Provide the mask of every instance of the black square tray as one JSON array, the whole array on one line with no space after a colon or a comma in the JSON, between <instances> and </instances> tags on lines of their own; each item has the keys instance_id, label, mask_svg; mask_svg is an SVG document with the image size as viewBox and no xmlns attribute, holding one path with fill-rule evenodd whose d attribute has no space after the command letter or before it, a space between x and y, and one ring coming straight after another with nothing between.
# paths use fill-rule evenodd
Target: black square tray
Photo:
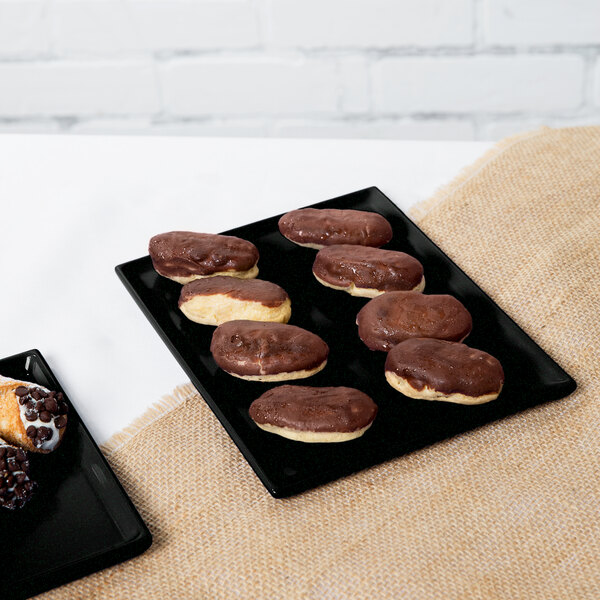
<instances>
[{"instance_id":1,"label":"black square tray","mask_svg":"<svg viewBox=\"0 0 600 600\"><path fill-rule=\"evenodd\" d=\"M177 303L181 286L157 274L148 256L117 266L116 272L136 302L185 371L271 494L279 498L295 494L490 422L540 403L561 398L571 393L576 387L574 380L549 356L402 212L378 189L373 187L313 205L317 208L343 208L378 212L390 221L394 232L393 240L384 248L404 251L418 258L424 266L426 282L425 293L449 293L461 300L473 316L474 328L465 343L495 355L503 365L507 379L501 397L490 403L473 407L405 398L389 386L384 377L385 353L369 351L358 337L355 317L367 300L325 287L317 282L311 270L316 251L295 245L279 233L277 223L280 215L224 232L252 241L260 250L259 277L280 284L292 299L292 323L319 334L331 346L327 367L316 376L290 383L319 386L345 385L355 387L370 395L379 407L378 415L372 427L360 439L337 444L306 444L292 441L261 431L247 415L250 403L274 384L245 381L231 376L217 368L209 350L213 328L191 322L179 311ZM201 230L201 214L197 223L189 223L189 230Z\"/></svg>"},{"instance_id":2,"label":"black square tray","mask_svg":"<svg viewBox=\"0 0 600 600\"><path fill-rule=\"evenodd\" d=\"M0 598L15 600L29 597L131 558L145 551L151 544L151 535L77 413L71 399L67 398L69 405L69 419L67 429L60 446L52 453L45 455L30 453L31 477L40 484L35 495L23 508L12 511L0 507L0 562L2 569L0 580ZM32 350L0 360L0 374L12 378L33 382L67 395L56 379L39 351Z\"/></svg>"}]
</instances>

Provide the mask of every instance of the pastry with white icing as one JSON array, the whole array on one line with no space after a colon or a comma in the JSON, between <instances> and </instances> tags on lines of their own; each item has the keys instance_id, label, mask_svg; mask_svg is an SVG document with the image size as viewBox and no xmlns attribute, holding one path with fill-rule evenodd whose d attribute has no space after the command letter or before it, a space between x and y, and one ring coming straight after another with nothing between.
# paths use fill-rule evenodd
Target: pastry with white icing
<instances>
[{"instance_id":1,"label":"pastry with white icing","mask_svg":"<svg viewBox=\"0 0 600 600\"><path fill-rule=\"evenodd\" d=\"M54 450L59 444L66 430L68 407L62 392L56 392L34 383L22 381L0 376L0 436L10 443L29 451L40 453L48 453Z\"/></svg>"},{"instance_id":2,"label":"pastry with white icing","mask_svg":"<svg viewBox=\"0 0 600 600\"><path fill-rule=\"evenodd\" d=\"M36 482L32 481L29 476L29 461L26 452L22 449L12 445L0 438L0 506L12 510L22 507L32 496L37 486Z\"/></svg>"}]
</instances>

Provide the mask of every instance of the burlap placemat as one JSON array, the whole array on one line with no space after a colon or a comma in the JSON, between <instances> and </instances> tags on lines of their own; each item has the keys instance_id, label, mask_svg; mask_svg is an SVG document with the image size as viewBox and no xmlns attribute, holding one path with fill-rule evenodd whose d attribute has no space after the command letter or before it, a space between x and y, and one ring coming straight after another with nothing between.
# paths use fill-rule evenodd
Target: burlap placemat
<instances>
[{"instance_id":1,"label":"burlap placemat","mask_svg":"<svg viewBox=\"0 0 600 600\"><path fill-rule=\"evenodd\" d=\"M598 400L600 366L598 312L600 308L600 128L543 130L505 141L470 168L416 212L420 226L577 380L579 388L570 398L536 408L291 499L277 501L270 497L203 401L188 386L106 447L109 461L154 535L154 546L142 556L49 593L43 598L162 598L274 598L547 599L600 599L600 404Z\"/></svg>"}]
</instances>

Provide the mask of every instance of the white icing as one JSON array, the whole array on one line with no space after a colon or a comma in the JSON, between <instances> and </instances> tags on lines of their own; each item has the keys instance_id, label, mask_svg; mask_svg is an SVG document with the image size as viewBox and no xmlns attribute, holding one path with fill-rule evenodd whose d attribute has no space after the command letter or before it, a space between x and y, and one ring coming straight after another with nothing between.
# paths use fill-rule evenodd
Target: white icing
<instances>
[{"instance_id":1,"label":"white icing","mask_svg":"<svg viewBox=\"0 0 600 600\"><path fill-rule=\"evenodd\" d=\"M21 420L25 430L32 425L38 428L43 426L51 429L53 433L51 438L43 442L40 446L35 447L41 449L51 451L56 447L60 439L59 429L56 426L54 422L54 417L48 422L43 422L39 417L34 421L30 421L26 419L25 414L27 410L26 405L19 402L17 396L17 400L20 411ZM29 388L38 388L47 393L51 391L43 386L33 383L16 380L9 380Z\"/></svg>"}]
</instances>

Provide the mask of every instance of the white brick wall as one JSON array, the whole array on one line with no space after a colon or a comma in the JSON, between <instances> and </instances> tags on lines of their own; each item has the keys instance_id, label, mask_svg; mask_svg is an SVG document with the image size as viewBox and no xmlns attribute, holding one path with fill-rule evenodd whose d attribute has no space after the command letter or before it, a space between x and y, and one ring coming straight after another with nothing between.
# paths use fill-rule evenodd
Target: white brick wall
<instances>
[{"instance_id":1,"label":"white brick wall","mask_svg":"<svg viewBox=\"0 0 600 600\"><path fill-rule=\"evenodd\" d=\"M414 138L419 139L492 139L544 124L561 126L600 123L600 0L0 0L0 131L218 135Z\"/></svg>"},{"instance_id":2,"label":"white brick wall","mask_svg":"<svg viewBox=\"0 0 600 600\"><path fill-rule=\"evenodd\" d=\"M271 16L268 40L277 46L309 48L387 48L405 46L431 47L440 46L467 46L473 42L473 1L467 0L274 0L271 5Z\"/></svg>"},{"instance_id":3,"label":"white brick wall","mask_svg":"<svg viewBox=\"0 0 600 600\"><path fill-rule=\"evenodd\" d=\"M217 114L239 116L336 114L338 78L334 61L328 60L266 58L260 56L241 58L202 58L180 59L161 64L158 71L161 82L164 108L166 113L176 116L206 117Z\"/></svg>"},{"instance_id":4,"label":"white brick wall","mask_svg":"<svg viewBox=\"0 0 600 600\"><path fill-rule=\"evenodd\" d=\"M581 57L570 55L481 56L451 57L386 58L378 61L373 70L373 89L375 110L387 114L403 114L416 109L424 113L447 112L451 113L490 112L509 113L520 111L537 112L574 109L580 105L583 82L584 64Z\"/></svg>"},{"instance_id":5,"label":"white brick wall","mask_svg":"<svg viewBox=\"0 0 600 600\"><path fill-rule=\"evenodd\" d=\"M557 44L574 45L598 45L600 41L600 1L593 0L487 0L485 7L485 23L486 39L490 44L507 46L522 45L553 45Z\"/></svg>"}]
</instances>

